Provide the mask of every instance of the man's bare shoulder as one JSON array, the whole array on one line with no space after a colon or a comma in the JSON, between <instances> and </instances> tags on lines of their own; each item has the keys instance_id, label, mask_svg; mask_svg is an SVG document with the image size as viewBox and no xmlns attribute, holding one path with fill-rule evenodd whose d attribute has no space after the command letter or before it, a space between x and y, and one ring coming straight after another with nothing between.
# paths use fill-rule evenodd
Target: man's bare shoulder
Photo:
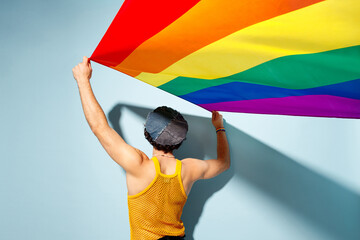
<instances>
[{"instance_id":1,"label":"man's bare shoulder","mask_svg":"<svg viewBox=\"0 0 360 240\"><path fill-rule=\"evenodd\" d=\"M198 159L194 158L186 158L181 160L183 167L184 168L188 170L188 171L195 172L200 170L204 167L205 161L203 160Z\"/></svg>"},{"instance_id":2,"label":"man's bare shoulder","mask_svg":"<svg viewBox=\"0 0 360 240\"><path fill-rule=\"evenodd\" d=\"M141 163L145 163L151 160L149 158L143 151L139 150L141 149L134 148L138 155L141 159Z\"/></svg>"},{"instance_id":3,"label":"man's bare shoulder","mask_svg":"<svg viewBox=\"0 0 360 240\"><path fill-rule=\"evenodd\" d=\"M133 157L138 159L138 161L133 161L136 162L137 162L137 164L133 164L131 165L131 169L128 170L130 171L126 171L127 175L130 176L137 178L140 178L144 176L144 175L148 170L150 165L151 159L142 151L136 148L134 148L136 154L133 155Z\"/></svg>"},{"instance_id":4,"label":"man's bare shoulder","mask_svg":"<svg viewBox=\"0 0 360 240\"><path fill-rule=\"evenodd\" d=\"M182 164L183 173L185 178L189 177L191 182L195 181L201 178L203 174L205 167L205 161L199 159L193 158L186 158L181 160Z\"/></svg>"},{"instance_id":5,"label":"man's bare shoulder","mask_svg":"<svg viewBox=\"0 0 360 240\"><path fill-rule=\"evenodd\" d=\"M184 164L186 164L190 165L195 164L199 164L197 163L204 160L202 160L194 158L185 158L180 161Z\"/></svg>"}]
</instances>

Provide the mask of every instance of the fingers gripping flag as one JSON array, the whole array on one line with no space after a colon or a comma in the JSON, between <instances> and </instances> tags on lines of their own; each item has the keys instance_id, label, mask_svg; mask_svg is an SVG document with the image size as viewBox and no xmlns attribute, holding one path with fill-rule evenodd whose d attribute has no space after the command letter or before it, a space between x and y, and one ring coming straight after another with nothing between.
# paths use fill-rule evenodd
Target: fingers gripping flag
<instances>
[{"instance_id":1,"label":"fingers gripping flag","mask_svg":"<svg viewBox=\"0 0 360 240\"><path fill-rule=\"evenodd\" d=\"M208 110L251 113L327 117L360 118L360 0L231 0L227 1L219 0L157 0L153 1L141 0L126 0L92 55L91 60L112 68L193 103Z\"/></svg>"}]
</instances>

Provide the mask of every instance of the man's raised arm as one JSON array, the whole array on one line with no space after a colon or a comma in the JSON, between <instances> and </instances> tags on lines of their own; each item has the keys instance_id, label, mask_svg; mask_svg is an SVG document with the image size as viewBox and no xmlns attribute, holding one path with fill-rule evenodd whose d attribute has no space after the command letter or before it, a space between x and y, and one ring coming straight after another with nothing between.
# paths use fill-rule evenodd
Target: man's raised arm
<instances>
[{"instance_id":1,"label":"man's raised arm","mask_svg":"<svg viewBox=\"0 0 360 240\"><path fill-rule=\"evenodd\" d=\"M91 63L87 57L83 57L83 61L72 69L74 77L77 82L80 94L81 101L85 117L91 129L107 152L112 158L115 161L127 172L131 172L136 171L137 167L142 163L143 153L127 144L125 142L117 132L109 126L105 115L101 107L95 97L90 84L90 80L92 73Z\"/></svg>"},{"instance_id":2,"label":"man's raised arm","mask_svg":"<svg viewBox=\"0 0 360 240\"><path fill-rule=\"evenodd\" d=\"M192 159L190 158L186 160L186 164L189 165L192 173L191 175L192 182L200 179L207 179L212 178L229 169L230 165L230 156L229 147L224 127L223 122L223 116L216 111L212 111L212 123L215 127L217 138L217 159L212 159L206 160Z\"/></svg>"},{"instance_id":3,"label":"man's raised arm","mask_svg":"<svg viewBox=\"0 0 360 240\"><path fill-rule=\"evenodd\" d=\"M228 169L229 169L230 165L230 156L229 147L224 127L223 122L223 116L216 111L212 111L212 123L215 128L217 137L217 159L215 159L205 160L204 162L206 165L203 177L203 179L208 179L214 177Z\"/></svg>"}]
</instances>

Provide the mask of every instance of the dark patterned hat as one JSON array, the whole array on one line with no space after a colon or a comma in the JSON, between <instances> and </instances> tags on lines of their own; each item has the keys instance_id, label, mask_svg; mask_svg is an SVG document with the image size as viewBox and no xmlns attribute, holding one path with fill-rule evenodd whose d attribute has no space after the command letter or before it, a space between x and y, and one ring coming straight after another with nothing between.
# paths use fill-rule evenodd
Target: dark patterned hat
<instances>
[{"instance_id":1,"label":"dark patterned hat","mask_svg":"<svg viewBox=\"0 0 360 240\"><path fill-rule=\"evenodd\" d=\"M180 113L173 109L168 107L163 106L157 108L153 111L148 114L145 125L145 128L155 143L162 145L176 145L182 142L185 138L188 130L188 126L187 122Z\"/></svg>"}]
</instances>

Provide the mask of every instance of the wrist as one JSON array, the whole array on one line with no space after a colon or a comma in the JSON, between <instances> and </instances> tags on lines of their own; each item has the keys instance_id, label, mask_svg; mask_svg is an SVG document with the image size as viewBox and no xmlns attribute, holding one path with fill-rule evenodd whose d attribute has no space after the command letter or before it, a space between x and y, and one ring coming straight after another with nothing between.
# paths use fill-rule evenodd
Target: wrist
<instances>
[{"instance_id":1,"label":"wrist","mask_svg":"<svg viewBox=\"0 0 360 240\"><path fill-rule=\"evenodd\" d=\"M216 133L223 132L225 132L225 128L223 127L219 127L217 128L216 129Z\"/></svg>"},{"instance_id":2,"label":"wrist","mask_svg":"<svg viewBox=\"0 0 360 240\"><path fill-rule=\"evenodd\" d=\"M80 78L82 79L78 79L77 82L77 83L79 87L83 85L89 85L90 83L89 79L85 78Z\"/></svg>"}]
</instances>

